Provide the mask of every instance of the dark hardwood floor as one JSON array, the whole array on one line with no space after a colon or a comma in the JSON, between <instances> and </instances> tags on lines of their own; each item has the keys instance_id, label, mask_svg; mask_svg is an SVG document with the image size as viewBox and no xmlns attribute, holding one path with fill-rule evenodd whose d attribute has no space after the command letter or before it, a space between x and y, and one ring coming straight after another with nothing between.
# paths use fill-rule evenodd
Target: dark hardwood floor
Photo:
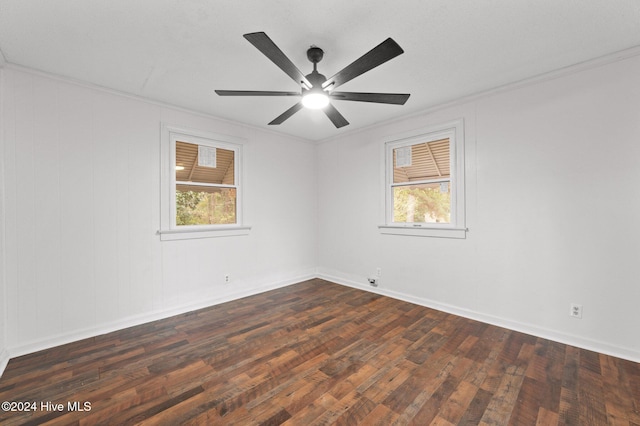
<instances>
[{"instance_id":1,"label":"dark hardwood floor","mask_svg":"<svg viewBox=\"0 0 640 426\"><path fill-rule=\"evenodd\" d=\"M36 402L35 412L0 412L0 424L139 424L302 425L336 424L497 425L640 425L640 364L542 339L324 281L313 280L274 291L12 359L0 381L0 401Z\"/></svg>"}]
</instances>

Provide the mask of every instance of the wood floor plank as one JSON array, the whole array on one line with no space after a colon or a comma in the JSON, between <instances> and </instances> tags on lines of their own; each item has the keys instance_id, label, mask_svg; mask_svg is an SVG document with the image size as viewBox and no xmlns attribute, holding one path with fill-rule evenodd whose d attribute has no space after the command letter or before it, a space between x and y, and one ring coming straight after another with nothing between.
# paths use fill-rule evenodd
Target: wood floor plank
<instances>
[{"instance_id":1,"label":"wood floor plank","mask_svg":"<svg viewBox=\"0 0 640 426\"><path fill-rule=\"evenodd\" d=\"M580 403L578 399L578 392L579 376L578 378L580 350L578 348L568 347L566 351L565 362L565 366L563 371L562 386L559 409L559 425L579 425L579 415Z\"/></svg>"},{"instance_id":2,"label":"wood floor plank","mask_svg":"<svg viewBox=\"0 0 640 426\"><path fill-rule=\"evenodd\" d=\"M478 390L477 386L465 381L461 381L456 387L451 395L439 408L439 413L438 417L453 424L458 424L470 405Z\"/></svg>"},{"instance_id":3,"label":"wood floor plank","mask_svg":"<svg viewBox=\"0 0 640 426\"><path fill-rule=\"evenodd\" d=\"M474 397L469 406L458 423L458 424L463 425L478 425L493 395L489 392L483 389L478 389Z\"/></svg>"},{"instance_id":4,"label":"wood floor plank","mask_svg":"<svg viewBox=\"0 0 640 426\"><path fill-rule=\"evenodd\" d=\"M537 416L535 426L542 426L557 425L558 423L559 417L557 412L553 412L546 409L541 406L538 411L538 415Z\"/></svg>"},{"instance_id":5,"label":"wood floor plank","mask_svg":"<svg viewBox=\"0 0 640 426\"><path fill-rule=\"evenodd\" d=\"M385 426L389 425L394 424L398 416L397 414L383 405L378 405L366 416L365 416L359 424L363 426Z\"/></svg>"},{"instance_id":6,"label":"wood floor plank","mask_svg":"<svg viewBox=\"0 0 640 426\"><path fill-rule=\"evenodd\" d=\"M489 403L485 412L480 421L480 425L507 425L515 406L515 402L524 378L524 368L513 365L508 366L496 391Z\"/></svg>"},{"instance_id":7,"label":"wood floor plank","mask_svg":"<svg viewBox=\"0 0 640 426\"><path fill-rule=\"evenodd\" d=\"M431 394L430 398L421 406L412 421L422 424L429 424L433 421L440 411L444 403L448 400L455 390L460 380L460 375L459 370L464 367L462 358L454 357L444 370L436 376L435 382L440 384Z\"/></svg>"},{"instance_id":8,"label":"wood floor plank","mask_svg":"<svg viewBox=\"0 0 640 426\"><path fill-rule=\"evenodd\" d=\"M367 292L315 279L272 291L12 359L0 381L0 401L30 401L63 404L63 410L0 411L0 425L76 424L81 425L111 424L316 425L475 425L479 424L518 425L640 425L640 364L497 327ZM69 410L68 402L90 402L91 411Z\"/></svg>"}]
</instances>

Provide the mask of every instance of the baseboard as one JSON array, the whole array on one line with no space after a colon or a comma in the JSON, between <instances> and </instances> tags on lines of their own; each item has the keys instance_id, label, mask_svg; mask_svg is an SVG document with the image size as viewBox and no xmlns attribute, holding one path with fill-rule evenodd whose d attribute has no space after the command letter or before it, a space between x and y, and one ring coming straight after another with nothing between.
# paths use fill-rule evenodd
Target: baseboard
<instances>
[{"instance_id":1,"label":"baseboard","mask_svg":"<svg viewBox=\"0 0 640 426\"><path fill-rule=\"evenodd\" d=\"M0 353L0 378L7 366L10 359L9 352L5 349L3 349Z\"/></svg>"},{"instance_id":2,"label":"baseboard","mask_svg":"<svg viewBox=\"0 0 640 426\"><path fill-rule=\"evenodd\" d=\"M37 339L5 350L1 355L6 355L7 361L12 358L28 354L88 338L94 337L112 332L162 319L235 300L280 288L311 279L317 278L315 273L306 273L277 281L261 284L249 289L216 298L205 299L195 302L172 307L165 310L152 312L129 317L119 320L101 324L97 326L60 334L44 339ZM6 361L0 373L0 377L6 366ZM0 358L0 368L2 365L3 358Z\"/></svg>"},{"instance_id":3,"label":"baseboard","mask_svg":"<svg viewBox=\"0 0 640 426\"><path fill-rule=\"evenodd\" d=\"M316 273L308 273L269 283L265 283L256 287L231 294L218 298L204 299L197 302L172 307L168 309L130 317L97 326L58 335L44 339L34 340L14 347L6 348L0 352L0 378L10 359L16 357L61 345L162 319L277 289L315 278L319 278L339 284L378 294L486 323L589 350L621 358L640 363L640 353L631 349L612 345L606 343L555 331L479 312L469 310L427 299L386 289L370 287L345 277L320 272Z\"/></svg>"},{"instance_id":4,"label":"baseboard","mask_svg":"<svg viewBox=\"0 0 640 426\"><path fill-rule=\"evenodd\" d=\"M474 311L403 293L377 287L371 287L351 279L330 274L319 272L318 278L354 288L375 293L422 306L497 326L584 349L605 354L635 362L640 364L640 352L627 348L613 345L603 342L561 332L488 314Z\"/></svg>"}]
</instances>

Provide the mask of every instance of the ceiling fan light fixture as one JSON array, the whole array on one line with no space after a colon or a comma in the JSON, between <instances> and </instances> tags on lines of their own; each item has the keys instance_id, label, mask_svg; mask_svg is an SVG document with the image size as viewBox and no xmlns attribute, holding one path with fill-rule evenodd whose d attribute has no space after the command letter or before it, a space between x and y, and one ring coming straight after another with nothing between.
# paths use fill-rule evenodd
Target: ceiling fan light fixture
<instances>
[{"instance_id":1,"label":"ceiling fan light fixture","mask_svg":"<svg viewBox=\"0 0 640 426\"><path fill-rule=\"evenodd\" d=\"M384 41L328 79L317 71L317 65L323 58L324 53L322 49L316 46L311 46L307 51L307 58L313 65L313 71L305 76L264 32L243 34L245 38L300 86L299 92L272 91L218 90L214 92L221 96L302 96L302 99L270 122L269 125L279 125L303 108L312 109L322 109L337 129L350 124L329 100L340 100L402 105L408 100L410 94L379 93L334 92L337 87L371 70L404 52L400 46L392 39L388 38Z\"/></svg>"},{"instance_id":2,"label":"ceiling fan light fixture","mask_svg":"<svg viewBox=\"0 0 640 426\"><path fill-rule=\"evenodd\" d=\"M325 107L329 104L329 96L321 90L319 91L310 91L304 94L302 99L302 103L305 108L312 109L321 109Z\"/></svg>"}]
</instances>

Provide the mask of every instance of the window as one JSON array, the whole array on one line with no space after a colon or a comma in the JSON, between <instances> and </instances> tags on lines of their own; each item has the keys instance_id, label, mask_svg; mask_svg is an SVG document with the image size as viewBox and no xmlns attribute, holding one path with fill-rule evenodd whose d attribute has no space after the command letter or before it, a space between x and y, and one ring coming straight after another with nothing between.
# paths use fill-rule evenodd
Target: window
<instances>
[{"instance_id":1,"label":"window","mask_svg":"<svg viewBox=\"0 0 640 426\"><path fill-rule=\"evenodd\" d=\"M241 141L226 136L187 130L163 126L162 156L163 170L162 214L160 235L162 240L237 235L245 235L250 228L242 225L241 169L242 147Z\"/></svg>"},{"instance_id":2,"label":"window","mask_svg":"<svg viewBox=\"0 0 640 426\"><path fill-rule=\"evenodd\" d=\"M207 144L198 144L175 140L175 220L176 226L230 224L237 224L237 188L235 176L235 150L222 148Z\"/></svg>"},{"instance_id":3,"label":"window","mask_svg":"<svg viewBox=\"0 0 640 426\"><path fill-rule=\"evenodd\" d=\"M464 158L463 125L462 120L430 128L386 142L384 146L385 170L385 223L379 227L382 233L408 235L462 238L466 236L464 209Z\"/></svg>"}]
</instances>

